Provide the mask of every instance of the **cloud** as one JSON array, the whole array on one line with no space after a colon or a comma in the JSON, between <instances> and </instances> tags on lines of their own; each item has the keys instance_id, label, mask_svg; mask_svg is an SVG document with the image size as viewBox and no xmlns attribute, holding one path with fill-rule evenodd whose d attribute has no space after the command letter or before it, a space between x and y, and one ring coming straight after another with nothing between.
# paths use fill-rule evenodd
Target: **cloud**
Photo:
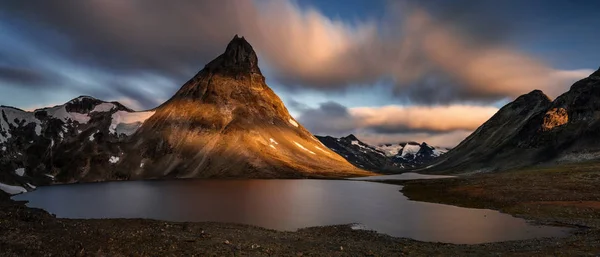
<instances>
[{"instance_id":1,"label":"cloud","mask_svg":"<svg viewBox=\"0 0 600 257\"><path fill-rule=\"evenodd\" d=\"M406 141L425 141L429 142L433 140L436 144L444 146L453 146L486 121L498 111L497 107L483 106L453 105L445 106L402 106L394 105L378 107L361 107L349 108L334 102L321 103L318 108L305 108L297 118L308 130L315 134L321 135L344 136L352 133L369 142L384 143Z\"/></svg>"},{"instance_id":2,"label":"cloud","mask_svg":"<svg viewBox=\"0 0 600 257\"><path fill-rule=\"evenodd\" d=\"M358 121L352 116L347 108L339 103L331 102L321 103L318 108L305 108L297 118L297 120L311 132L315 134L340 136L349 134L356 130L359 126Z\"/></svg>"},{"instance_id":3,"label":"cloud","mask_svg":"<svg viewBox=\"0 0 600 257\"><path fill-rule=\"evenodd\" d=\"M11 83L16 83L22 85L35 85L41 83L45 81L44 74L35 71L30 69L24 68L14 67L0 66L0 80Z\"/></svg>"},{"instance_id":4,"label":"cloud","mask_svg":"<svg viewBox=\"0 0 600 257\"><path fill-rule=\"evenodd\" d=\"M414 37L420 39L421 51L429 62L433 63L448 76L453 78L460 82L461 87L458 92L467 92L470 96L481 97L501 97L505 96L516 97L531 89L540 89L548 93L553 97L557 97L557 91L564 92L576 79L580 79L590 74L581 75L592 70L576 71L561 71L547 67L544 63L525 54L502 46L484 47L472 45L461 36L442 24L438 23L426 13L421 11L414 11L406 24L415 32ZM555 89L561 86L561 90Z\"/></svg>"},{"instance_id":5,"label":"cloud","mask_svg":"<svg viewBox=\"0 0 600 257\"><path fill-rule=\"evenodd\" d=\"M372 145L379 145L389 143L394 143L414 141L419 143L424 142L430 145L434 146L451 148L457 145L469 135L473 132L471 131L458 130L456 131L452 131L440 133L405 133L383 134L364 132L358 132L353 134L362 141Z\"/></svg>"},{"instance_id":6,"label":"cloud","mask_svg":"<svg viewBox=\"0 0 600 257\"><path fill-rule=\"evenodd\" d=\"M151 0L109 1L98 0L80 1L75 0L53 1L36 0L24 1L0 0L0 14L8 21L15 20L30 33L44 35L45 40L38 42L31 37L38 47L52 51L52 59L66 62L92 73L100 72L106 76L101 81L123 80L150 73L167 78L173 82L170 87L162 89L163 98L168 96L205 64L222 52L226 43L235 34L243 34L257 49L262 63L266 64L274 77L282 86L330 91L359 86L368 86L385 79L394 83L397 96L419 104L455 103L467 100L488 102L508 97L512 98L535 89L541 89L553 96L567 88L573 80L584 72L554 70L543 62L504 44L502 26L474 26L469 12L463 11L459 18L439 12L429 12L427 8L413 4L390 4L388 17L351 23L327 17L315 9L300 7L292 1L265 0L261 1L204 1L182 0L174 4L167 1ZM132 94L140 84L120 82L117 86L107 85L122 95L134 98L148 108L155 102ZM476 1L463 1L461 6L472 7ZM480 14L476 19L485 20ZM55 31L54 35L43 31Z\"/></svg>"},{"instance_id":7,"label":"cloud","mask_svg":"<svg viewBox=\"0 0 600 257\"><path fill-rule=\"evenodd\" d=\"M569 89L572 84L581 79L587 77L595 71L591 69L580 69L578 70L555 70L550 73L548 78L549 82L543 90L546 94L554 98L564 93Z\"/></svg>"},{"instance_id":8,"label":"cloud","mask_svg":"<svg viewBox=\"0 0 600 257\"><path fill-rule=\"evenodd\" d=\"M354 119L359 121L359 128L369 129L375 132L382 133L415 132L445 132L459 130L474 130L482 124L497 112L499 108L486 106L451 105L449 106L394 106L372 107L364 107L350 108L349 112Z\"/></svg>"}]
</instances>

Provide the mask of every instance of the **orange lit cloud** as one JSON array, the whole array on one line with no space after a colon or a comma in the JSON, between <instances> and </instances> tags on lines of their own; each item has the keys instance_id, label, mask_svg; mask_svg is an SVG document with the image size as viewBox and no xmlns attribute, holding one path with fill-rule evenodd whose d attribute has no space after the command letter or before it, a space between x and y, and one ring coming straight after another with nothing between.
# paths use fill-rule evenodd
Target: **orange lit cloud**
<instances>
[{"instance_id":1,"label":"orange lit cloud","mask_svg":"<svg viewBox=\"0 0 600 257\"><path fill-rule=\"evenodd\" d=\"M451 105L447 106L399 106L395 105L379 107L364 107L348 108L333 102L322 103L318 108L305 108L297 118L310 132L320 135L345 136L351 133L357 135L360 139L370 143L385 143L407 141L423 141L442 146L453 146L486 121L498 111L497 107L485 106Z\"/></svg>"},{"instance_id":2,"label":"orange lit cloud","mask_svg":"<svg viewBox=\"0 0 600 257\"><path fill-rule=\"evenodd\" d=\"M391 133L398 132L405 130L414 131L435 131L474 130L490 118L494 114L499 110L495 107L483 106L451 105L449 106L395 106L350 108L349 112L358 122L359 128L366 128L378 131Z\"/></svg>"},{"instance_id":3,"label":"orange lit cloud","mask_svg":"<svg viewBox=\"0 0 600 257\"><path fill-rule=\"evenodd\" d=\"M535 89L541 89L551 97L555 97L567 90L573 82L591 74L593 70L582 70L566 71L553 69L540 60L506 46L479 44L470 37L438 21L423 9L412 8L407 11L397 11L392 4L389 12L399 15L400 19L386 20L383 25L372 22L358 23L352 26L329 18L313 9L303 10L289 1L276 1L266 0L252 13L261 15L245 18L253 22L242 23L242 28L257 45L269 65L284 82L322 89L344 87L355 84L373 83L383 77L393 77L399 92L427 78L433 70L440 71L455 83L439 84L434 87L450 87L450 94L457 94L456 99L491 99L514 98ZM425 93L432 95L449 92L447 90L432 90Z\"/></svg>"}]
</instances>

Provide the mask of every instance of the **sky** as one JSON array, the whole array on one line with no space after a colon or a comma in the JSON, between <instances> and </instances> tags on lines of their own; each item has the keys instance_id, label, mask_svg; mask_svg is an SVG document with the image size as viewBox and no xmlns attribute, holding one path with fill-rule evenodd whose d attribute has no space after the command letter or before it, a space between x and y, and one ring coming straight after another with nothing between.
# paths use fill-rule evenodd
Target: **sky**
<instances>
[{"instance_id":1,"label":"sky","mask_svg":"<svg viewBox=\"0 0 600 257\"><path fill-rule=\"evenodd\" d=\"M600 23L600 2L592 0L454 0L349 0L337 1L299 0L182 0L174 1L152 0L64 0L60 1L30 0L26 1L0 0L0 104L28 110L60 104L80 95L89 95L104 100L115 100L137 110L154 108L167 99L207 63L223 52L227 43L236 34L245 37L255 48L268 85L281 97L292 115L314 134L340 137L352 133L365 142L375 144L408 141L426 142L432 145L453 147L494 114L499 108L523 94L539 88L552 99L569 89L572 83L589 75L600 66L600 35L596 29Z\"/></svg>"}]
</instances>

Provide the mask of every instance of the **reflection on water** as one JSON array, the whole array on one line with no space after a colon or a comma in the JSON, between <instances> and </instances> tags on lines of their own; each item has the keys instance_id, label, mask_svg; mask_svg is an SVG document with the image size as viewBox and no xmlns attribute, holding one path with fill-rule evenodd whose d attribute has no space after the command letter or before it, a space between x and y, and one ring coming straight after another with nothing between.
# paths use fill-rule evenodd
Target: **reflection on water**
<instances>
[{"instance_id":1,"label":"reflection on water","mask_svg":"<svg viewBox=\"0 0 600 257\"><path fill-rule=\"evenodd\" d=\"M28 206L42 208L63 218L147 218L174 221L209 221L242 223L280 230L294 230L305 227L356 223L370 229L394 236L412 238L417 240L456 243L479 243L566 235L567 229L532 225L523 220L491 210L470 209L446 205L410 201L399 192L400 186L360 181L314 180L180 180L176 181L136 181L42 187L33 192L15 196L15 200L29 200Z\"/></svg>"},{"instance_id":2,"label":"reflection on water","mask_svg":"<svg viewBox=\"0 0 600 257\"><path fill-rule=\"evenodd\" d=\"M352 180L371 181L396 180L409 180L432 179L454 178L457 176L437 175L429 175L410 172L407 173L398 174L390 175L384 175L364 177L350 178L348 179Z\"/></svg>"}]
</instances>

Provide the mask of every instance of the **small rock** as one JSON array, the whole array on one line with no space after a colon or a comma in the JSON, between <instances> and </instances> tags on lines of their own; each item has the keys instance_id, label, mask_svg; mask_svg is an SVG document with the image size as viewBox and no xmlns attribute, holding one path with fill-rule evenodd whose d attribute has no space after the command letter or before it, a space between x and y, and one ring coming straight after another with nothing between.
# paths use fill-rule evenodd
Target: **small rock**
<instances>
[{"instance_id":1,"label":"small rock","mask_svg":"<svg viewBox=\"0 0 600 257\"><path fill-rule=\"evenodd\" d=\"M227 239L226 241L225 239L224 244L229 245L230 243Z\"/></svg>"},{"instance_id":2,"label":"small rock","mask_svg":"<svg viewBox=\"0 0 600 257\"><path fill-rule=\"evenodd\" d=\"M341 245L340 247L340 251L343 251L344 249Z\"/></svg>"}]
</instances>

